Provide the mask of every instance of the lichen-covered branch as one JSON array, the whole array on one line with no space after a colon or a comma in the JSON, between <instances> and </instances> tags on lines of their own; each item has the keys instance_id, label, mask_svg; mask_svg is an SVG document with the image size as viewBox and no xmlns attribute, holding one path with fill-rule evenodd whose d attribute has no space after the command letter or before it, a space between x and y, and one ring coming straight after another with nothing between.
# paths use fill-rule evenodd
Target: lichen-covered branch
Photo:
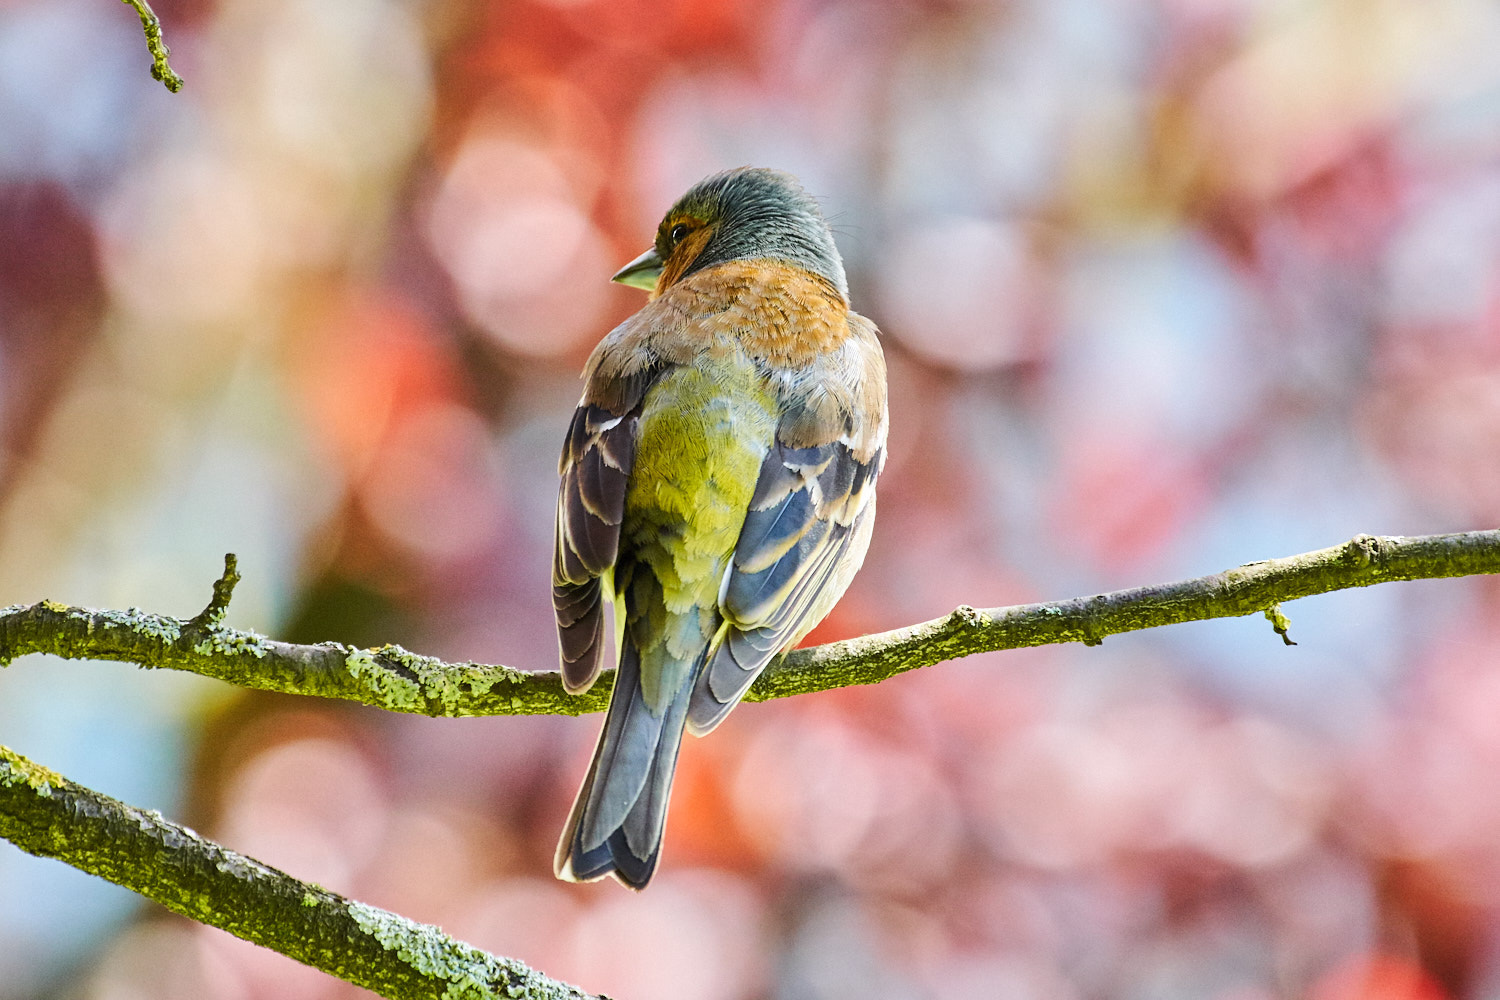
<instances>
[{"instance_id":1,"label":"lichen-covered branch","mask_svg":"<svg viewBox=\"0 0 1500 1000\"><path fill-rule=\"evenodd\" d=\"M508 959L492 956L446 937L440 930L348 900L238 855L160 817L80 787L0 746L0 835L31 853L60 860L139 892L190 918L218 927L389 997L437 997L472 1000L494 997L584 997L579 991ZM1500 573L1500 530L1412 538L1360 536L1339 546L1281 559L1251 563L1207 577L1063 601L980 611L963 606L940 620L791 653L766 671L748 695L759 700L882 680L902 672L979 652L1063 642L1097 644L1111 634L1193 620L1263 613L1285 643L1291 626L1280 605L1296 598L1387 581ZM367 651L337 644L295 645L224 627L223 617L239 575L232 555L205 611L187 621L139 611L94 611L46 602L0 610L0 666L27 653L132 661L146 667L188 670L251 688L348 699L392 710L441 715L579 713L601 709L608 700L609 674L585 696L567 697L556 673L527 673L506 667L446 663L392 646Z\"/></svg>"},{"instance_id":2,"label":"lichen-covered branch","mask_svg":"<svg viewBox=\"0 0 1500 1000\"><path fill-rule=\"evenodd\" d=\"M148 49L152 57L152 77L164 83L169 91L175 93L181 90L184 81L171 67L168 62L170 51L163 37L160 20L146 0L121 0L134 9L140 18L145 35Z\"/></svg>"},{"instance_id":3,"label":"lichen-covered branch","mask_svg":"<svg viewBox=\"0 0 1500 1000\"><path fill-rule=\"evenodd\" d=\"M557 672L531 673L503 666L450 664L391 645L365 650L337 643L302 645L273 640L256 633L222 626L222 609L214 604L190 621L131 609L125 611L93 610L44 601L34 605L0 609L0 666L28 653L48 653L67 658L127 661L149 669L175 669L217 678L245 688L356 701L388 710L440 716L477 716L507 714L583 714L605 708L613 675L583 697L567 696ZM223 578L216 586L216 602L225 589Z\"/></svg>"},{"instance_id":4,"label":"lichen-covered branch","mask_svg":"<svg viewBox=\"0 0 1500 1000\"><path fill-rule=\"evenodd\" d=\"M1109 635L1199 620L1266 614L1282 642L1290 644L1290 622L1279 605L1299 598L1388 582L1500 573L1500 529L1450 534L1406 537L1360 535L1340 545L1288 557L1256 561L1209 576L1061 601L983 610L961 607L945 617L909 627L794 652L760 678L746 700L762 700L817 690L881 681L905 671L980 652L1071 642L1096 645Z\"/></svg>"},{"instance_id":5,"label":"lichen-covered branch","mask_svg":"<svg viewBox=\"0 0 1500 1000\"><path fill-rule=\"evenodd\" d=\"M224 930L390 998L585 1000L590 996L513 960L494 956L449 937L440 930L342 897L233 852L151 812L138 809L78 785L0 745L0 835L31 854L59 860L137 892L186 917Z\"/></svg>"},{"instance_id":6,"label":"lichen-covered branch","mask_svg":"<svg viewBox=\"0 0 1500 1000\"><path fill-rule=\"evenodd\" d=\"M1251 563L1210 576L1068 600L985 610L962 607L942 618L896 630L792 652L768 668L746 696L751 702L878 681L907 671L981 652L1065 642L1096 644L1112 634L1210 618L1265 614L1285 641L1290 624L1279 605L1325 592L1393 581L1500 573L1500 530L1417 537L1358 537L1338 546L1294 556ZM28 653L43 652L65 657L122 660L148 667L177 669L215 677L243 687L351 700L390 710L444 716L519 714L581 714L604 709L612 683L610 671L584 696L567 696L556 672L530 673L503 666L447 663L393 646L361 650L335 643L296 646L220 624L237 574L231 561L208 609L189 621L138 611L97 611L46 602L0 609L0 665Z\"/></svg>"}]
</instances>

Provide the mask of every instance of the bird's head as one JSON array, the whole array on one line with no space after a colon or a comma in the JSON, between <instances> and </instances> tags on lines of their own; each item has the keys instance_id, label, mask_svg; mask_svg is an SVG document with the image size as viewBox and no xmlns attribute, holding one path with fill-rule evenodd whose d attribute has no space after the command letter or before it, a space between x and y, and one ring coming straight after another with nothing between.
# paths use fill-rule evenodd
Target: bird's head
<instances>
[{"instance_id":1,"label":"bird's head","mask_svg":"<svg viewBox=\"0 0 1500 1000\"><path fill-rule=\"evenodd\" d=\"M716 174L692 186L662 218L653 247L616 273L611 280L649 290L655 298L684 277L717 264L735 260L766 259L787 262L823 278L847 300L847 283L840 255L817 203L791 174L764 168L744 168Z\"/></svg>"}]
</instances>

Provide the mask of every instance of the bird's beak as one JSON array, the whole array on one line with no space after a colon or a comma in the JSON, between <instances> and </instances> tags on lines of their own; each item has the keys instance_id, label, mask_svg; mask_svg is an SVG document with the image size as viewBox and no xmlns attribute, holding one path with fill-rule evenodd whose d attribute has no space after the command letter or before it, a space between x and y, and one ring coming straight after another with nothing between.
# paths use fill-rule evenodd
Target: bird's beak
<instances>
[{"instance_id":1,"label":"bird's beak","mask_svg":"<svg viewBox=\"0 0 1500 1000\"><path fill-rule=\"evenodd\" d=\"M663 269L664 264L656 249L652 248L629 263L612 276L612 281L650 291L654 291Z\"/></svg>"}]
</instances>

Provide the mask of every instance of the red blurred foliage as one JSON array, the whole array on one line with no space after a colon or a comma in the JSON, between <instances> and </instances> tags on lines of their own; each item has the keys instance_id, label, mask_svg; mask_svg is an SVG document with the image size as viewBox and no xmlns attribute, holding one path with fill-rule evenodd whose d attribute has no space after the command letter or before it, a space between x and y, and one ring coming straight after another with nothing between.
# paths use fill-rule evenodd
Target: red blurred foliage
<instances>
[{"instance_id":1,"label":"red blurred foliage","mask_svg":"<svg viewBox=\"0 0 1500 1000\"><path fill-rule=\"evenodd\" d=\"M874 545L850 592L804 646L905 625L966 605L995 606L1186 575L1182 546L1201 539L1217 554L1321 532L1452 530L1500 521L1500 207L1486 58L1460 59L1438 21L1468 24L1458 6L1301 4L1007 5L493 0L431 5L277 6L325 24L371 17L326 45L399 31L422 60L410 105L432 113L369 156L396 179L349 173L356 209L306 227L328 246L275 254L349 151L318 150L370 86L361 48L339 49L285 91L270 51L232 31L230 4L166 0L163 18L234 38L201 102L203 148L141 146L187 175L232 177L239 267L278 274L228 282L266 311L222 355L248 370L271 365L294 404L282 430L256 423L268 451L313 452L314 488L265 487L269 507L316 502L324 523L267 519L280 550L305 537L271 605L300 607L298 628L321 640L338 616L329 580L372 591L367 619L382 642L407 615L427 651L545 666L556 656L547 590L556 458L584 354L641 296L597 288L645 245L660 188L690 169L762 160L799 171L834 210L856 300L889 333L893 424ZM1330 622L1298 649L1245 650L1231 632L1193 647L1139 635L1104 645L983 655L864 687L737 710L717 733L682 750L660 881L641 897L550 881L551 847L594 736L597 719L391 720L343 709L246 700L205 727L190 813L369 895L566 975L664 996L1118 996L1426 1000L1478 996L1495 936L1500 590L1446 580L1441 602L1412 587L1357 620ZM100 276L97 212L57 179L0 182L0 404L8 486L109 323L118 275ZM245 948L203 946L241 998L352 994ZM145 224L178 200L147 157L111 165ZM185 475L158 477L171 522ZM208 183L188 233L215 222ZM143 972L120 991L169 996ZM949 276L972 295L929 296ZM1139 381L1149 401L1114 400Z\"/></svg>"},{"instance_id":2,"label":"red blurred foliage","mask_svg":"<svg viewBox=\"0 0 1500 1000\"><path fill-rule=\"evenodd\" d=\"M1309 1000L1448 1000L1450 995L1419 966L1400 958L1378 953L1353 957L1324 975L1314 986L1309 995Z\"/></svg>"},{"instance_id":3,"label":"red blurred foliage","mask_svg":"<svg viewBox=\"0 0 1500 1000\"><path fill-rule=\"evenodd\" d=\"M40 422L59 394L69 385L69 370L96 335L106 302L97 253L97 239L90 220L61 184L45 181L0 182L0 359L0 428L7 449L23 458L32 448Z\"/></svg>"},{"instance_id":4,"label":"red blurred foliage","mask_svg":"<svg viewBox=\"0 0 1500 1000\"><path fill-rule=\"evenodd\" d=\"M342 466L348 479L357 483L397 426L412 415L439 403L462 403L459 361L415 306L379 289L345 289L307 304L288 344L288 371L310 426L318 434L329 458Z\"/></svg>"}]
</instances>

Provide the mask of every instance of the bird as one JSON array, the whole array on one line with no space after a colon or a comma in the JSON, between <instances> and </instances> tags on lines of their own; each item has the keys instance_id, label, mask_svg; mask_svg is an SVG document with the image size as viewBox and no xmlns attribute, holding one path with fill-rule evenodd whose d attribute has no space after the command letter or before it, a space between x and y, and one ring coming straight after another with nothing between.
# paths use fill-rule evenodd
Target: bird
<instances>
[{"instance_id":1,"label":"bird","mask_svg":"<svg viewBox=\"0 0 1500 1000\"><path fill-rule=\"evenodd\" d=\"M851 309L844 265L818 203L790 173L744 166L710 176L691 187L663 216L652 246L611 278L649 292L647 304L605 336L585 364L583 392L562 447L552 579L563 687L574 695L591 687L604 664L604 602L612 605L616 673L608 709L591 761L555 852L554 873L565 881L588 882L611 876L628 888L644 889L657 868L675 767L685 731L701 737L719 725L769 663L800 640L831 611L863 562L871 537L887 435L886 367L875 324Z\"/></svg>"}]
</instances>

